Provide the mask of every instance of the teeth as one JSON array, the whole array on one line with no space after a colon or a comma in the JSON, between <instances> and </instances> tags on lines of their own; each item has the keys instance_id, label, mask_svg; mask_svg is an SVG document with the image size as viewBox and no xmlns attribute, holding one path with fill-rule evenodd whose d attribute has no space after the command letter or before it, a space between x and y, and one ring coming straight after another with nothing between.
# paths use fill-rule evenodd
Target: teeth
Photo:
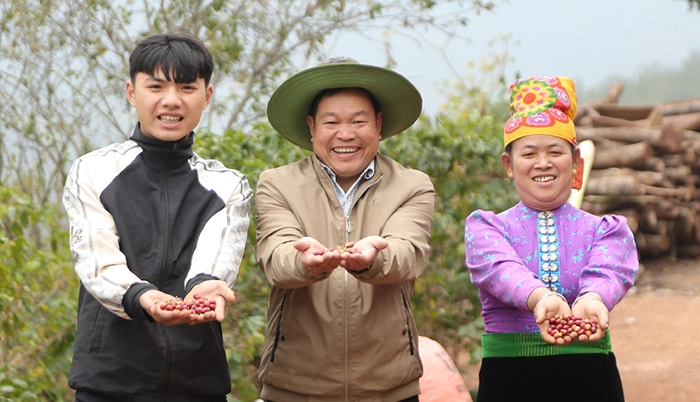
<instances>
[{"instance_id":1,"label":"teeth","mask_svg":"<svg viewBox=\"0 0 700 402\"><path fill-rule=\"evenodd\" d=\"M180 121L180 117L176 116L172 116L164 115L160 117L161 121L168 123L172 123Z\"/></svg>"},{"instance_id":2,"label":"teeth","mask_svg":"<svg viewBox=\"0 0 700 402\"><path fill-rule=\"evenodd\" d=\"M533 179L534 181L539 182L544 182L554 180L555 177L553 176L543 176L541 177L537 177Z\"/></svg>"},{"instance_id":3,"label":"teeth","mask_svg":"<svg viewBox=\"0 0 700 402\"><path fill-rule=\"evenodd\" d=\"M334 151L338 153L349 153L356 152L357 150L357 148L335 148Z\"/></svg>"}]
</instances>

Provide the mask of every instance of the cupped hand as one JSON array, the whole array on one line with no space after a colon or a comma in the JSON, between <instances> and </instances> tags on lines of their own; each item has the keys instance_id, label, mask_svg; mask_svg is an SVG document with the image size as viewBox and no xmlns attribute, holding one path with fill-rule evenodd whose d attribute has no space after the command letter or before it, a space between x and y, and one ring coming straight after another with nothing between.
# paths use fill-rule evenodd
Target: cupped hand
<instances>
[{"instance_id":1,"label":"cupped hand","mask_svg":"<svg viewBox=\"0 0 700 402\"><path fill-rule=\"evenodd\" d=\"M558 296L552 295L553 296L542 297L536 305L533 312L537 324L540 329L540 334L545 342L556 345L564 345L572 343L573 339L569 337L556 338L548 332L549 327L550 325L549 320L557 316L562 317L571 315L571 310L568 304Z\"/></svg>"},{"instance_id":2,"label":"cupped hand","mask_svg":"<svg viewBox=\"0 0 700 402\"><path fill-rule=\"evenodd\" d=\"M196 314L194 323L198 323L217 320L216 321L222 322L225 316L226 303L235 303L236 299L234 291L229 287L227 283L221 280L206 280L194 286L190 292L185 298L186 300L193 299L197 295L211 301L212 300L216 302L215 310L202 314Z\"/></svg>"},{"instance_id":3,"label":"cupped hand","mask_svg":"<svg viewBox=\"0 0 700 402\"><path fill-rule=\"evenodd\" d=\"M300 254L300 259L303 266L310 271L319 274L324 274L329 273L339 266L341 259L341 253L335 249L328 249L322 244L315 239L310 237L304 237L294 242L294 247Z\"/></svg>"},{"instance_id":4,"label":"cupped hand","mask_svg":"<svg viewBox=\"0 0 700 402\"><path fill-rule=\"evenodd\" d=\"M139 300L142 307L154 320L167 326L171 326L185 324L193 324L197 323L198 319L191 311L183 310L166 310L161 307L177 298L175 296L156 290L149 290L142 295ZM214 316L213 311L210 315Z\"/></svg>"},{"instance_id":5,"label":"cupped hand","mask_svg":"<svg viewBox=\"0 0 700 402\"><path fill-rule=\"evenodd\" d=\"M608 329L610 316L609 311L599 295L587 293L586 297L577 299L573 307L573 314L584 319L596 321L597 325L597 331L589 336L585 335L579 336L579 340L583 342L595 342L603 338Z\"/></svg>"},{"instance_id":6,"label":"cupped hand","mask_svg":"<svg viewBox=\"0 0 700 402\"><path fill-rule=\"evenodd\" d=\"M368 236L358 241L353 244L353 252L349 253L342 253L341 256L340 266L348 270L355 271L360 271L370 267L381 250L385 249L388 245L388 242L383 238L379 236Z\"/></svg>"}]
</instances>

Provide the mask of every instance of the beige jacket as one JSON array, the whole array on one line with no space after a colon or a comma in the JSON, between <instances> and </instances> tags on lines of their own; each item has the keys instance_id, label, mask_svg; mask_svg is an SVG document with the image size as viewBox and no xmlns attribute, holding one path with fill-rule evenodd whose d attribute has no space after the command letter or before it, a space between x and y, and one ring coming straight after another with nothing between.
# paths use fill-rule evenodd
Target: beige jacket
<instances>
[{"instance_id":1,"label":"beige jacket","mask_svg":"<svg viewBox=\"0 0 700 402\"><path fill-rule=\"evenodd\" d=\"M435 193L431 180L422 172L405 168L388 157L377 155L374 178L360 184L349 219L346 221L331 180L315 156L275 169L267 170L260 175L256 193L257 261L272 286L268 312L268 324L260 371L263 399L280 402L353 401L398 401L418 394L422 367L418 352L418 336L411 308L411 298L415 279L422 273L428 252ZM312 237L329 247L361 239L371 235L381 235L390 245L380 253L370 269L361 273L347 271L340 267L326 275L315 274L303 267L292 243L304 236Z\"/></svg>"}]
</instances>

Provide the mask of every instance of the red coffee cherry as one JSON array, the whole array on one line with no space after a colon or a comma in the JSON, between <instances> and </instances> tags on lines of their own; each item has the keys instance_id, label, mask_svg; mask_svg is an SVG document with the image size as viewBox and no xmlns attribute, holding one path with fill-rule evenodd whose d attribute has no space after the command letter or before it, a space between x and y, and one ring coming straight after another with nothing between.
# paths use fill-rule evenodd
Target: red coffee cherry
<instances>
[{"instance_id":1,"label":"red coffee cherry","mask_svg":"<svg viewBox=\"0 0 700 402\"><path fill-rule=\"evenodd\" d=\"M573 315L561 316L558 315L549 319L548 333L556 339L557 344L569 343L570 341L578 339L582 335L590 336L596 333L598 324L595 320L589 319L585 319Z\"/></svg>"},{"instance_id":2,"label":"red coffee cherry","mask_svg":"<svg viewBox=\"0 0 700 402\"><path fill-rule=\"evenodd\" d=\"M161 310L170 311L188 311L192 314L203 314L210 311L214 311L216 307L216 300L210 300L195 293L192 298L193 299L185 300L178 297L168 300L160 306Z\"/></svg>"}]
</instances>

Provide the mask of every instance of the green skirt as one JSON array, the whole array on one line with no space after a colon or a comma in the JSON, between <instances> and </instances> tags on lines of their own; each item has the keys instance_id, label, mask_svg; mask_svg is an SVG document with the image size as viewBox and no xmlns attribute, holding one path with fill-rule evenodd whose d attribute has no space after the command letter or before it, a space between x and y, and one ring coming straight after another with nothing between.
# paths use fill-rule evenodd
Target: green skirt
<instances>
[{"instance_id":1,"label":"green skirt","mask_svg":"<svg viewBox=\"0 0 700 402\"><path fill-rule=\"evenodd\" d=\"M544 341L539 333L508 333L504 334L482 334L482 357L479 379L478 402L541 402L552 398L565 400L569 402L624 402L624 392L614 353L611 350L610 336L606 335L601 341L585 343L578 341L566 346L549 344Z\"/></svg>"},{"instance_id":2,"label":"green skirt","mask_svg":"<svg viewBox=\"0 0 700 402\"><path fill-rule=\"evenodd\" d=\"M612 349L609 332L606 332L605 336L600 340L596 342L584 342L576 341L568 345L553 345L544 341L539 333L488 333L482 335L482 357L523 357L550 356L568 354L584 354L601 353L605 354L610 353Z\"/></svg>"}]
</instances>

